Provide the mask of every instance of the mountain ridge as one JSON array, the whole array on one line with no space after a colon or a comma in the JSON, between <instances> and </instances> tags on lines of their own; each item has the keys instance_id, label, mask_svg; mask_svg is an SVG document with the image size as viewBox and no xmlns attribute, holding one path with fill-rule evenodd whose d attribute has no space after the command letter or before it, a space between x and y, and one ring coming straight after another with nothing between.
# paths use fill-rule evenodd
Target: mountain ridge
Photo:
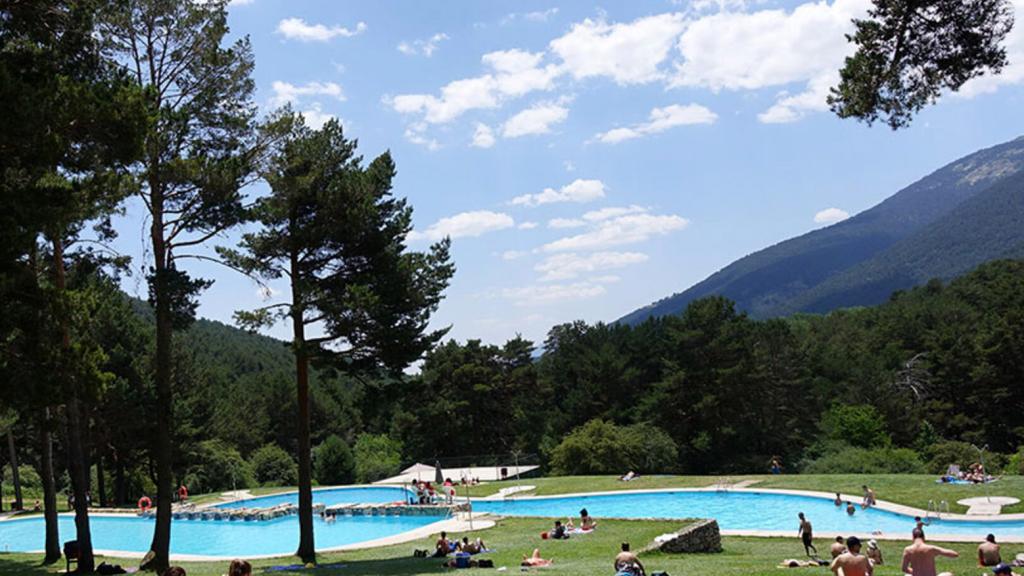
<instances>
[{"instance_id":1,"label":"mountain ridge","mask_svg":"<svg viewBox=\"0 0 1024 576\"><path fill-rule=\"evenodd\" d=\"M636 324L650 317L678 313L692 300L711 295L722 295L736 301L738 308L757 318L774 317L805 310L800 304L823 283L879 256L908 237L940 220L961 205L1001 182L1024 171L1024 135L1013 140L977 151L947 164L902 189L874 206L844 221L788 239L742 257L689 288L625 315L618 322ZM911 287L913 278L907 277L904 282L894 282L898 289ZM856 304L874 304L884 300L875 295ZM818 306L815 311L828 311Z\"/></svg>"}]
</instances>

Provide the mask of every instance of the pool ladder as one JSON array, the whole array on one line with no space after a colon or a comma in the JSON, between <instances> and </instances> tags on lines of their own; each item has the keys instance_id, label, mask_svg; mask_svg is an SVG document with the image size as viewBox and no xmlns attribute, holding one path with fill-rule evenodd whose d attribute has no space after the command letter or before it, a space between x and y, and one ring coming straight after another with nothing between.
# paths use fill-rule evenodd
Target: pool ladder
<instances>
[{"instance_id":1,"label":"pool ladder","mask_svg":"<svg viewBox=\"0 0 1024 576\"><path fill-rule=\"evenodd\" d=\"M931 518L940 519L942 514L950 514L948 501L942 500L937 503L933 500L929 500L928 509L926 516L926 520L930 520Z\"/></svg>"}]
</instances>

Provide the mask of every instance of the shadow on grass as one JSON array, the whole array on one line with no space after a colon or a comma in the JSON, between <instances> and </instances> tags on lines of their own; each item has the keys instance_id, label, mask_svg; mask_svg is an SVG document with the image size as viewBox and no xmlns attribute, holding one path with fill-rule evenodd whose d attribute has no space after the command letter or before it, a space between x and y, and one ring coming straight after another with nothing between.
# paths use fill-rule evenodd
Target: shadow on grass
<instances>
[{"instance_id":1,"label":"shadow on grass","mask_svg":"<svg viewBox=\"0 0 1024 576\"><path fill-rule=\"evenodd\" d=\"M34 576L54 574L59 570L63 570L65 566L63 561L50 564L43 564L39 558L32 558L21 555L16 555L4 553L0 553L0 575L17 575Z\"/></svg>"}]
</instances>

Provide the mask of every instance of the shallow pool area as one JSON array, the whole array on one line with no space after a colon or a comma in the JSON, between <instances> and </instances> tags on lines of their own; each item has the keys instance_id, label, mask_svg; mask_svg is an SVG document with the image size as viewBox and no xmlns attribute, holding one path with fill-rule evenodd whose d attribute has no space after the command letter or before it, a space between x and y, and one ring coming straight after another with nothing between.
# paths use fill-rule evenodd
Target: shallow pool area
<instances>
[{"instance_id":1,"label":"shallow pool area","mask_svg":"<svg viewBox=\"0 0 1024 576\"><path fill-rule=\"evenodd\" d=\"M313 503L321 503L327 506L361 503L366 504L378 504L396 502L406 502L410 493L405 489L399 487L384 486L380 487L354 487L315 489L313 493ZM215 507L225 509L254 508L264 508L276 506L283 504L298 504L298 493L293 491L284 493L250 498L216 505Z\"/></svg>"},{"instance_id":2,"label":"shallow pool area","mask_svg":"<svg viewBox=\"0 0 1024 576\"><path fill-rule=\"evenodd\" d=\"M870 534L876 532L908 535L915 525L913 517L875 508L863 510L858 506L854 516L847 515L844 507L836 507L832 500L810 496L754 491L679 491L588 495L561 497L526 497L497 501L474 501L474 511L507 515L564 518L578 517L580 509L585 508L595 518L715 518L723 530L791 531L796 534L798 523L797 514L803 511L812 523L816 532L828 532ZM934 520L926 530L935 534L976 536L980 539L990 532L1005 536L1024 537L1024 520L988 521Z\"/></svg>"}]
</instances>

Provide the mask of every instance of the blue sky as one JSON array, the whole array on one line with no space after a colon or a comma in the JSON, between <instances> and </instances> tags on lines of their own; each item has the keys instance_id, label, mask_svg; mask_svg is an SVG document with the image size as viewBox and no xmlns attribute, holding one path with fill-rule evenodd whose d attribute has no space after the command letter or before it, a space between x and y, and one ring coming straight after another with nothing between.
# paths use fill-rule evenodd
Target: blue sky
<instances>
[{"instance_id":1,"label":"blue sky","mask_svg":"<svg viewBox=\"0 0 1024 576\"><path fill-rule=\"evenodd\" d=\"M1024 33L1014 30L1008 44L1011 65L1001 76L977 80L921 114L910 129L898 132L837 119L827 111L823 99L849 49L843 37L851 18L864 13L868 0L793 2L721 0L626 2L379 2L234 0L229 8L232 35L249 35L256 55L257 102L265 111L288 101L314 125L337 116L367 159L390 149L398 166L395 194L407 197L416 210L413 249L450 234L457 271L434 325L452 326L451 337L500 343L518 333L539 343L552 325L573 320L610 321L652 301L684 289L741 256L862 211L956 157L1021 135ZM269 303L252 282L217 266L189 263L191 272L217 281L203 296L200 316L230 322L232 311ZM119 247L144 265L144 221L136 204L119 223ZM139 273L123 282L127 291L145 297L145 279ZM1016 0L1018 22L1024 24L1024 0ZM270 333L287 338L286 326ZM218 241L231 245L237 232Z\"/></svg>"}]
</instances>

